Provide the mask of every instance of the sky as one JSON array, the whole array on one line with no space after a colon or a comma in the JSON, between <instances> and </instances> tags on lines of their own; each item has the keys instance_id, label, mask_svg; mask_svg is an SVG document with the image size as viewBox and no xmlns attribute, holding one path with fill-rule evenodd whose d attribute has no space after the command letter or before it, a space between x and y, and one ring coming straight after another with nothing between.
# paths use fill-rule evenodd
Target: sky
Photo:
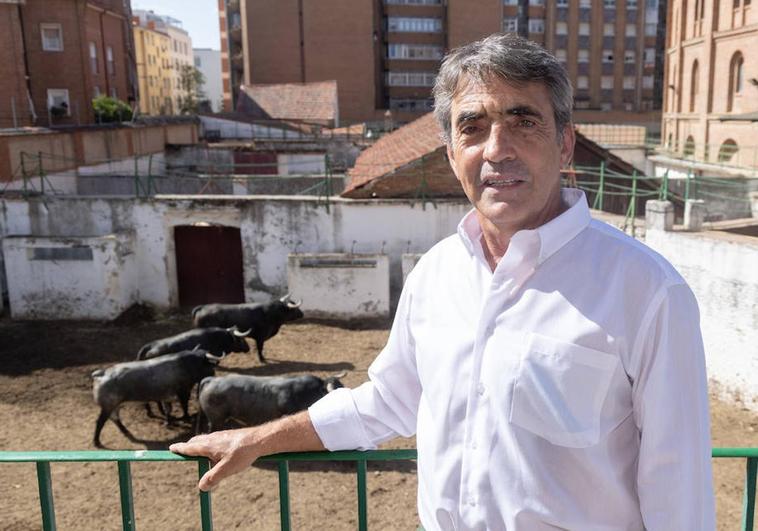
<instances>
[{"instance_id":1,"label":"sky","mask_svg":"<svg viewBox=\"0 0 758 531\"><path fill-rule=\"evenodd\" d=\"M152 10L157 14L170 16L181 21L183 27L191 36L194 48L211 48L215 50L220 50L219 22L217 0L131 0L132 9Z\"/></svg>"}]
</instances>

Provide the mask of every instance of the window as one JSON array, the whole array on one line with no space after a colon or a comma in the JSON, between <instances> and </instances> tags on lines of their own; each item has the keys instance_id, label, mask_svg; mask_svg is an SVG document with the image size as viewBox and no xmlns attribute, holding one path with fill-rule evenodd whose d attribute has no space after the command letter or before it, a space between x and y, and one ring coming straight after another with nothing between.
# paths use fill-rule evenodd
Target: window
<instances>
[{"instance_id":1,"label":"window","mask_svg":"<svg viewBox=\"0 0 758 531\"><path fill-rule=\"evenodd\" d=\"M48 108L52 111L54 109L66 116L70 116L70 110L69 91L66 89L47 89L47 96Z\"/></svg>"},{"instance_id":2,"label":"window","mask_svg":"<svg viewBox=\"0 0 758 531\"><path fill-rule=\"evenodd\" d=\"M42 42L42 47L44 51L63 51L62 28L60 24L52 24L42 23L40 27Z\"/></svg>"},{"instance_id":3,"label":"window","mask_svg":"<svg viewBox=\"0 0 758 531\"><path fill-rule=\"evenodd\" d=\"M194 57L194 66L198 68L199 68L203 65L201 63L201 59L199 56L195 56L197 57Z\"/></svg>"},{"instance_id":4,"label":"window","mask_svg":"<svg viewBox=\"0 0 758 531\"><path fill-rule=\"evenodd\" d=\"M428 60L437 60L442 58L444 49L440 46L417 44L388 44L387 58L392 59L405 59Z\"/></svg>"},{"instance_id":5,"label":"window","mask_svg":"<svg viewBox=\"0 0 758 531\"><path fill-rule=\"evenodd\" d=\"M543 6L544 4L544 0L528 0L528 4L531 6Z\"/></svg>"},{"instance_id":6,"label":"window","mask_svg":"<svg viewBox=\"0 0 758 531\"><path fill-rule=\"evenodd\" d=\"M645 89L652 89L654 86L654 76L643 76L642 81L642 88Z\"/></svg>"},{"instance_id":7,"label":"window","mask_svg":"<svg viewBox=\"0 0 758 531\"><path fill-rule=\"evenodd\" d=\"M391 4L404 5L408 4L411 5L415 4L424 5L439 5L441 2L441 0L385 0L385 4Z\"/></svg>"},{"instance_id":8,"label":"window","mask_svg":"<svg viewBox=\"0 0 758 531\"><path fill-rule=\"evenodd\" d=\"M627 0L626 3L626 8L629 10L636 10L637 8L637 0Z\"/></svg>"},{"instance_id":9,"label":"window","mask_svg":"<svg viewBox=\"0 0 758 531\"><path fill-rule=\"evenodd\" d=\"M100 97L101 93L100 87L96 85L96 86L93 87L93 97L96 98Z\"/></svg>"},{"instance_id":10,"label":"window","mask_svg":"<svg viewBox=\"0 0 758 531\"><path fill-rule=\"evenodd\" d=\"M656 36L657 32L657 24L655 23L646 23L645 26L645 35L648 36Z\"/></svg>"},{"instance_id":11,"label":"window","mask_svg":"<svg viewBox=\"0 0 758 531\"><path fill-rule=\"evenodd\" d=\"M556 6L559 7L568 7L568 0L556 0Z\"/></svg>"},{"instance_id":12,"label":"window","mask_svg":"<svg viewBox=\"0 0 758 531\"><path fill-rule=\"evenodd\" d=\"M580 0L579 4L580 8L591 8L591 0Z\"/></svg>"},{"instance_id":13,"label":"window","mask_svg":"<svg viewBox=\"0 0 758 531\"><path fill-rule=\"evenodd\" d=\"M544 19L538 18L533 19L529 18L529 33L544 33Z\"/></svg>"},{"instance_id":14,"label":"window","mask_svg":"<svg viewBox=\"0 0 758 531\"><path fill-rule=\"evenodd\" d=\"M624 54L624 62L628 64L631 63L635 63L635 61L636 55L634 50L626 50Z\"/></svg>"},{"instance_id":15,"label":"window","mask_svg":"<svg viewBox=\"0 0 758 531\"><path fill-rule=\"evenodd\" d=\"M503 4L506 5L516 5L518 4L518 0L503 0Z\"/></svg>"},{"instance_id":16,"label":"window","mask_svg":"<svg viewBox=\"0 0 758 531\"><path fill-rule=\"evenodd\" d=\"M685 142L683 154L686 157L690 157L694 155L695 151L695 143L694 139L691 135L687 137Z\"/></svg>"},{"instance_id":17,"label":"window","mask_svg":"<svg viewBox=\"0 0 758 531\"><path fill-rule=\"evenodd\" d=\"M115 65L114 60L113 49L110 45L106 47L107 71L108 75L112 76L115 75Z\"/></svg>"},{"instance_id":18,"label":"window","mask_svg":"<svg viewBox=\"0 0 758 531\"><path fill-rule=\"evenodd\" d=\"M614 55L612 50L603 50L602 53L602 62L605 63L613 63L614 59Z\"/></svg>"},{"instance_id":19,"label":"window","mask_svg":"<svg viewBox=\"0 0 758 531\"><path fill-rule=\"evenodd\" d=\"M613 80L613 76L601 76L601 88L604 89L612 89L614 85Z\"/></svg>"},{"instance_id":20,"label":"window","mask_svg":"<svg viewBox=\"0 0 758 531\"><path fill-rule=\"evenodd\" d=\"M436 76L436 72L388 72L386 77L387 85L392 86L426 87L430 87L434 85L434 81Z\"/></svg>"},{"instance_id":21,"label":"window","mask_svg":"<svg viewBox=\"0 0 758 531\"><path fill-rule=\"evenodd\" d=\"M626 36L630 37L632 36L636 36L636 24L626 24Z\"/></svg>"},{"instance_id":22,"label":"window","mask_svg":"<svg viewBox=\"0 0 758 531\"><path fill-rule=\"evenodd\" d=\"M507 17L503 19L503 32L512 32L514 33L518 31L518 19L515 17Z\"/></svg>"},{"instance_id":23,"label":"window","mask_svg":"<svg viewBox=\"0 0 758 531\"><path fill-rule=\"evenodd\" d=\"M566 63L567 59L567 53L565 49L557 49L555 52L555 56L557 60L563 63Z\"/></svg>"},{"instance_id":24,"label":"window","mask_svg":"<svg viewBox=\"0 0 758 531\"><path fill-rule=\"evenodd\" d=\"M629 90L633 90L635 87L635 77L633 76L624 76L623 81L623 89Z\"/></svg>"},{"instance_id":25,"label":"window","mask_svg":"<svg viewBox=\"0 0 758 531\"><path fill-rule=\"evenodd\" d=\"M589 50L585 49L579 49L578 52L578 62L581 63L588 63L589 61Z\"/></svg>"},{"instance_id":26,"label":"window","mask_svg":"<svg viewBox=\"0 0 758 531\"><path fill-rule=\"evenodd\" d=\"M438 33L442 31L442 22L440 18L408 17L388 17L388 31L393 32L415 32Z\"/></svg>"},{"instance_id":27,"label":"window","mask_svg":"<svg viewBox=\"0 0 758 531\"><path fill-rule=\"evenodd\" d=\"M695 60L692 67L690 89L690 103L689 112L696 112L696 102L698 94L699 88L699 67L698 62L699 61Z\"/></svg>"},{"instance_id":28,"label":"window","mask_svg":"<svg viewBox=\"0 0 758 531\"><path fill-rule=\"evenodd\" d=\"M404 99L390 98L389 102L389 106L391 110L412 111L431 111L433 108L433 103L431 99Z\"/></svg>"},{"instance_id":29,"label":"window","mask_svg":"<svg viewBox=\"0 0 758 531\"><path fill-rule=\"evenodd\" d=\"M733 139L728 139L724 141L720 147L718 155L718 162L724 163L730 161L733 157L739 150L737 143Z\"/></svg>"},{"instance_id":30,"label":"window","mask_svg":"<svg viewBox=\"0 0 758 531\"><path fill-rule=\"evenodd\" d=\"M651 67L655 65L655 49L651 48L645 48L643 58L644 66Z\"/></svg>"},{"instance_id":31,"label":"window","mask_svg":"<svg viewBox=\"0 0 758 531\"><path fill-rule=\"evenodd\" d=\"M733 56L730 63L729 78L729 88L727 106L727 111L732 111L734 100L734 94L740 94L742 90L743 80L743 63L744 63L742 54L738 51Z\"/></svg>"},{"instance_id":32,"label":"window","mask_svg":"<svg viewBox=\"0 0 758 531\"><path fill-rule=\"evenodd\" d=\"M616 0L604 0L604 8L609 9L615 9L616 7Z\"/></svg>"},{"instance_id":33,"label":"window","mask_svg":"<svg viewBox=\"0 0 758 531\"><path fill-rule=\"evenodd\" d=\"M117 88L113 87L110 90L110 96L115 99L119 98L118 97L118 95Z\"/></svg>"},{"instance_id":34,"label":"window","mask_svg":"<svg viewBox=\"0 0 758 531\"><path fill-rule=\"evenodd\" d=\"M89 54L91 70L91 74L98 74L97 46L95 42L89 42Z\"/></svg>"},{"instance_id":35,"label":"window","mask_svg":"<svg viewBox=\"0 0 758 531\"><path fill-rule=\"evenodd\" d=\"M576 86L577 89L588 89L589 84L589 80L587 76L582 75L577 77L577 81Z\"/></svg>"},{"instance_id":36,"label":"window","mask_svg":"<svg viewBox=\"0 0 758 531\"><path fill-rule=\"evenodd\" d=\"M590 33L590 27L589 23L585 22L581 22L580 21L578 34L584 36L588 36Z\"/></svg>"},{"instance_id":37,"label":"window","mask_svg":"<svg viewBox=\"0 0 758 531\"><path fill-rule=\"evenodd\" d=\"M556 35L567 35L568 31L567 22L562 22L558 21L560 22L556 22Z\"/></svg>"},{"instance_id":38,"label":"window","mask_svg":"<svg viewBox=\"0 0 758 531\"><path fill-rule=\"evenodd\" d=\"M613 36L615 32L615 24L613 23L604 23L603 30L603 35L606 36Z\"/></svg>"}]
</instances>

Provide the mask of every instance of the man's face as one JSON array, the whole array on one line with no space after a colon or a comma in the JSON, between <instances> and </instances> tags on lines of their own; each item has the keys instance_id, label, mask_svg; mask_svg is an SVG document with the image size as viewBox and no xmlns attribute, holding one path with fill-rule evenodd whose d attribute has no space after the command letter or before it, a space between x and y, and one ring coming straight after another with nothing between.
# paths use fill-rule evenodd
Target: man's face
<instances>
[{"instance_id":1,"label":"man's face","mask_svg":"<svg viewBox=\"0 0 758 531\"><path fill-rule=\"evenodd\" d=\"M521 229L536 228L561 213L560 184L560 168L570 162L574 146L574 131L571 125L566 126L559 140L548 90L544 84L537 82L509 84L494 76L482 83L464 79L452 103L451 122L451 143L447 149L451 167L476 210L484 231L494 229L512 234Z\"/></svg>"}]
</instances>

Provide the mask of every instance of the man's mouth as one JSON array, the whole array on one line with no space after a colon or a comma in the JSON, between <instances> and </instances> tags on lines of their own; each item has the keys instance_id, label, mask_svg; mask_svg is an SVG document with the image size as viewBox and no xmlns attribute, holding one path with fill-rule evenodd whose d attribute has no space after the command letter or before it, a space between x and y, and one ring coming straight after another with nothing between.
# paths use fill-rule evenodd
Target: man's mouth
<instances>
[{"instance_id":1,"label":"man's mouth","mask_svg":"<svg viewBox=\"0 0 758 531\"><path fill-rule=\"evenodd\" d=\"M523 179L513 178L504 178L500 179L490 178L483 181L483 187L489 187L502 188L514 186L519 184L525 182Z\"/></svg>"}]
</instances>

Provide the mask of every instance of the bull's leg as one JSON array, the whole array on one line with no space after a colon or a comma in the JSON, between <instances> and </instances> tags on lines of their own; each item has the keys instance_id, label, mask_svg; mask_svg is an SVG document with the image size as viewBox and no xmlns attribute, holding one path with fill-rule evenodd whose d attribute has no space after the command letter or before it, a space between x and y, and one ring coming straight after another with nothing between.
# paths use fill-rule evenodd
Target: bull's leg
<instances>
[{"instance_id":1,"label":"bull's leg","mask_svg":"<svg viewBox=\"0 0 758 531\"><path fill-rule=\"evenodd\" d=\"M264 340L262 339L256 339L256 344L258 356L261 363L265 363L267 362L263 355L263 350Z\"/></svg>"},{"instance_id":2,"label":"bull's leg","mask_svg":"<svg viewBox=\"0 0 758 531\"><path fill-rule=\"evenodd\" d=\"M101 412L96 422L96 426L93 439L93 443L96 447L100 448L104 447L103 446L100 441L100 433L103 428L105 423L108 419L110 415L105 409L101 409Z\"/></svg>"},{"instance_id":3,"label":"bull's leg","mask_svg":"<svg viewBox=\"0 0 758 531\"><path fill-rule=\"evenodd\" d=\"M191 392L191 390L186 391L179 391L177 394L184 416L180 420L186 420L190 418L188 410L188 404Z\"/></svg>"},{"instance_id":4,"label":"bull's leg","mask_svg":"<svg viewBox=\"0 0 758 531\"><path fill-rule=\"evenodd\" d=\"M118 410L111 415L111 418L118 428L125 436L133 441L134 437L132 434L125 426L120 419Z\"/></svg>"}]
</instances>

